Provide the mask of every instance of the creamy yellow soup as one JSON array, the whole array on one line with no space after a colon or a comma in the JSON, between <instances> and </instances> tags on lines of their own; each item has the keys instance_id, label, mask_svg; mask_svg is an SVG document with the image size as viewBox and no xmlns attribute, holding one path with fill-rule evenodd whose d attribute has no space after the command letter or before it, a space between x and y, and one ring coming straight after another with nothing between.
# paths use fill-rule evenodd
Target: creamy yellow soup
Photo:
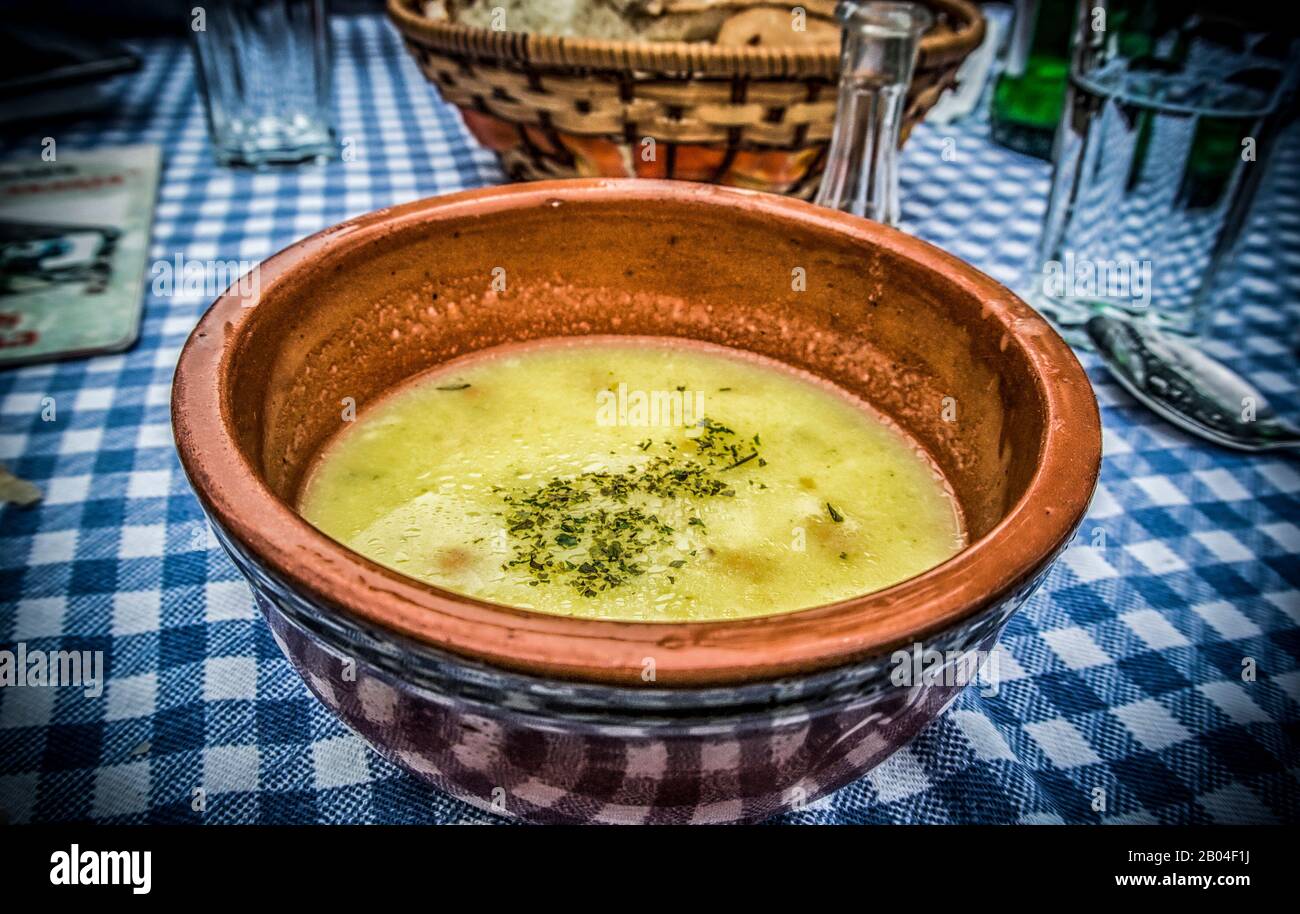
<instances>
[{"instance_id":1,"label":"creamy yellow soup","mask_svg":"<svg viewBox=\"0 0 1300 914\"><path fill-rule=\"evenodd\" d=\"M325 449L306 479L299 510L313 525L363 555L412 577L473 597L540 612L609 620L678 621L732 619L786 612L860 595L900 582L946 560L965 545L959 508L945 481L923 450L883 418L836 388L772 363L718 347L640 337L547 341L478 354L426 374L361 411Z\"/></svg>"}]
</instances>

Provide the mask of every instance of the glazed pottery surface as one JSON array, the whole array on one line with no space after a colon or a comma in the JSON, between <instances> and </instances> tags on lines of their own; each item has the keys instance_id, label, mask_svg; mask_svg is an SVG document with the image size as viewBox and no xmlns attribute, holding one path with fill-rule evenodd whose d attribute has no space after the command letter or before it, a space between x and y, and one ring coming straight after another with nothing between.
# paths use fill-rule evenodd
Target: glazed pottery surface
<instances>
[{"instance_id":1,"label":"glazed pottery surface","mask_svg":"<svg viewBox=\"0 0 1300 914\"><path fill-rule=\"evenodd\" d=\"M386 756L455 795L484 808L534 821L752 821L812 800L870 769L932 720L961 689L951 674L900 685L891 682L892 653L918 645L943 652L948 674L973 650L986 650L1078 527L1096 482L1101 429L1090 385L1070 350L1035 313L998 284L940 250L882 226L791 200L730 189L670 182L586 180L486 189L380 211L306 239L262 264L255 294L232 289L203 317L182 354L173 391L173 422L183 465L220 539L248 579L279 643L316 695ZM587 334L630 334L703 340L766 355L834 382L892 417L929 451L949 479L965 513L971 546L938 568L876 594L772 618L712 623L603 622L533 614L452 594L376 565L315 531L291 509L309 462L348 416L412 375L454 357L508 342Z\"/></svg>"}]
</instances>

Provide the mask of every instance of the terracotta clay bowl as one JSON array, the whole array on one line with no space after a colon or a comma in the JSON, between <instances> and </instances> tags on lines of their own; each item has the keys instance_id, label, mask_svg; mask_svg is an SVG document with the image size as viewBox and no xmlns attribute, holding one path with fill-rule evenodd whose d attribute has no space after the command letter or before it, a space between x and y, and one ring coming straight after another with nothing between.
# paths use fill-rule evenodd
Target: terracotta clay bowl
<instances>
[{"instance_id":1,"label":"terracotta clay bowl","mask_svg":"<svg viewBox=\"0 0 1300 914\"><path fill-rule=\"evenodd\" d=\"M1072 352L1038 315L998 283L938 249L886 227L790 199L721 187L656 181L578 180L483 189L376 212L305 239L261 264L258 283L223 294L200 321L180 357L173 393L173 422L182 464L217 534L247 579L279 643L317 697L389 759L474 805L530 821L711 822L756 820L803 804L861 775L908 741L956 696L961 678L939 675L895 686L893 652L921 645L946 657L944 672L971 652L991 648L1009 615L1025 601L1083 518L1098 474L1102 439L1093 391ZM699 340L756 352L816 374L871 402L906 428L940 464L963 506L972 544L943 565L878 593L768 618L707 623L604 622L540 615L455 595L378 566L313 529L291 507L309 461L340 427L345 397L364 406L417 372L475 350L533 339L586 334L638 334ZM506 291L492 291L497 268L505 269Z\"/></svg>"}]
</instances>

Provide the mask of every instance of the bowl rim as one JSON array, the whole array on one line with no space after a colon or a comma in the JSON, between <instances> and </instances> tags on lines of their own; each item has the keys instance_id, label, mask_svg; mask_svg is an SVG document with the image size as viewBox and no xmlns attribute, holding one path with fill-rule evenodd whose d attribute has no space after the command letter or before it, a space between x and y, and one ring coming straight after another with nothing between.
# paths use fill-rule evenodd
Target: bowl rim
<instances>
[{"instance_id":1,"label":"bowl rim","mask_svg":"<svg viewBox=\"0 0 1300 914\"><path fill-rule=\"evenodd\" d=\"M304 238L262 262L257 284L231 286L201 317L179 355L172 391L172 424L180 462L208 516L286 586L352 621L489 664L547 678L659 688L738 684L778 678L850 664L956 625L1030 584L1070 539L1085 515L1101 469L1101 424L1095 394L1074 352L1039 314L995 280L933 245L883 225L790 198L741 189L676 181L590 178L494 186L415 201L369 213ZM760 618L703 622L649 622L588 620L530 612L455 594L380 566L320 532L272 493L236 444L231 408L229 370L261 298L280 285L370 243L449 220L563 203L658 203L663 200L736 209L738 216L792 221L876 247L935 271L979 301L984 319L996 321L1029 362L1044 411L1040 462L1021 497L995 527L944 563L886 589L839 602ZM655 664L653 681L642 677L649 658Z\"/></svg>"}]
</instances>

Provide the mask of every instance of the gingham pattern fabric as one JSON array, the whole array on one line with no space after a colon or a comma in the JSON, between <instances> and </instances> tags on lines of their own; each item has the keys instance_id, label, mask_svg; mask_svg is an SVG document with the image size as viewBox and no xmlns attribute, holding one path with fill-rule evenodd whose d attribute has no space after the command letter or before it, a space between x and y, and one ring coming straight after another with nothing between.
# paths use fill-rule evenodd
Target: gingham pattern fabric
<instances>
[{"instance_id":1,"label":"gingham pattern fabric","mask_svg":"<svg viewBox=\"0 0 1300 914\"><path fill-rule=\"evenodd\" d=\"M0 461L46 490L45 502L33 509L0 508L0 648L104 650L109 681L100 699L73 688L0 688L0 807L9 821L200 822L446 822L494 820L425 786L377 756L312 698L276 647L246 587L207 530L174 455L168 420L169 383L180 346L208 300L147 294L142 341L130 353L0 372ZM1295 736L1300 685L1300 465L1280 456L1240 456L1194 441L1155 419L1109 381L1092 356L1084 356L1102 407L1106 453L1100 489L1078 540L1006 630L996 696L970 689L913 743L859 781L785 819L791 822L1294 822L1300 812ZM352 159L299 170L236 173L212 164L187 48L167 41L142 46L147 63L109 119L77 121L58 130L59 150L152 141L165 150L151 257L255 261L309 233L373 208L501 180L495 161L468 139L455 112L439 102L382 18L336 20L337 125ZM902 167L906 228L1016 286L1032 256L1049 181L1046 165L994 146L978 121L940 127L923 124L908 144ZM1300 295L1300 172L1294 143L1282 144L1209 347L1249 376L1290 416L1297 413L1296 331ZM40 131L5 142L9 155L39 154ZM54 422L41 420L47 397L57 406Z\"/></svg>"}]
</instances>

